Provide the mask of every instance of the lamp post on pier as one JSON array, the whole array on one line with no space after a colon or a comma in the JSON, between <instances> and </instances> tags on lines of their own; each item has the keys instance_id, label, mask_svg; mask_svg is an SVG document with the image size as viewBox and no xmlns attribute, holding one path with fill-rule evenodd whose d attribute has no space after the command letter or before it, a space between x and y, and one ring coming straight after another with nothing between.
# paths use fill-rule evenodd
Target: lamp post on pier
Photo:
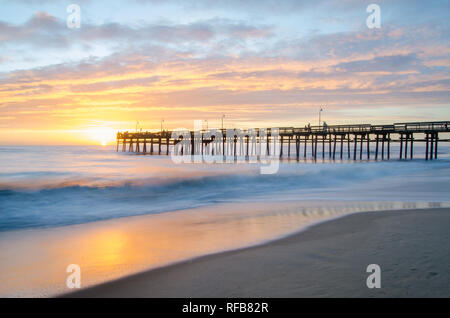
<instances>
[{"instance_id":1,"label":"lamp post on pier","mask_svg":"<svg viewBox=\"0 0 450 318\"><path fill-rule=\"evenodd\" d=\"M321 108L320 106L319 115L319 128L321 125L321 113L323 110L322 106Z\"/></svg>"}]
</instances>

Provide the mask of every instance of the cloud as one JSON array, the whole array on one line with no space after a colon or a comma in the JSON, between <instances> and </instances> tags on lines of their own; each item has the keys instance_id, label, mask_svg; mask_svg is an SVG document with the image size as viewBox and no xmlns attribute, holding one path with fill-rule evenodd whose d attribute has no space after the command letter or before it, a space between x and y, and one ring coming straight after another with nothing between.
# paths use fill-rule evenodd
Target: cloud
<instances>
[{"instance_id":1,"label":"cloud","mask_svg":"<svg viewBox=\"0 0 450 318\"><path fill-rule=\"evenodd\" d=\"M128 23L110 22L102 24L84 23L79 31L67 29L64 21L44 12L38 12L22 25L0 22L0 45L5 65L11 63L10 58L24 58L25 51L37 59L49 57L43 66L14 70L0 74L0 109L2 117L16 120L1 124L14 128L30 127L38 129L50 125L61 127L71 127L94 120L102 119L118 123L135 122L136 118L151 118L170 117L174 124L197 118L220 116L223 112L232 113L235 121L270 120L274 118L291 121L302 116L315 116L316 106L326 104L328 113L337 117L390 107L407 116L412 107L442 107L450 104L450 48L448 36L448 24L438 21L410 24L386 24L379 30L369 30L364 26L358 25L349 30L333 30L286 34L281 22L272 25L273 20L230 19L228 10L223 16L208 15L176 22ZM253 2L242 3L243 9L252 8L259 10L308 10L311 2L293 1L279 2L271 1ZM237 6L238 2L216 1L212 6L223 8ZM187 3L177 2L179 6L207 6L205 1ZM318 1L338 7L355 5L353 1L335 3ZM66 54L67 59L52 57ZM100 47L104 55L95 54ZM389 11L385 1L381 3Z\"/></svg>"},{"instance_id":2,"label":"cloud","mask_svg":"<svg viewBox=\"0 0 450 318\"><path fill-rule=\"evenodd\" d=\"M10 125L43 125L46 121L37 121L36 118L49 117L62 123L87 121L96 116L115 116L127 121L140 114L156 114L163 111L179 119L205 112L219 112L225 109L233 112L237 118L264 117L271 111L283 111L291 115L293 109L301 113L313 106L326 103L330 109L340 110L394 105L408 107L415 105L439 105L450 101L450 78L446 69L428 69L425 73L420 57L415 54L379 56L347 62L331 59L315 62L284 58L272 59L249 57L234 58L230 57L198 58L183 57L156 63L140 52L124 52L102 59L93 59L77 63L50 66L34 70L12 72L1 80L0 107L4 116L14 116L21 119ZM413 73L407 71L411 70L419 70Z\"/></svg>"},{"instance_id":3,"label":"cloud","mask_svg":"<svg viewBox=\"0 0 450 318\"><path fill-rule=\"evenodd\" d=\"M248 24L241 21L235 21L224 19L213 19L184 24L175 24L171 23L161 24L145 24L135 27L112 22L98 25L83 23L80 29L68 29L64 21L44 12L36 12L24 25L16 25L0 22L0 45L15 44L31 45L37 48L67 48L80 43L90 43L96 41L131 41L136 42L143 41L148 44L157 42L162 43L199 42L204 43L218 37L229 37L245 39L252 38L262 38L271 35L271 27L265 25L257 26Z\"/></svg>"},{"instance_id":4,"label":"cloud","mask_svg":"<svg viewBox=\"0 0 450 318\"><path fill-rule=\"evenodd\" d=\"M382 56L371 59L351 61L351 62L340 63L336 65L336 69L348 72L390 72L407 71L413 69L417 69L418 66L421 66L420 60L416 56L415 54L411 54L401 55Z\"/></svg>"},{"instance_id":5,"label":"cloud","mask_svg":"<svg viewBox=\"0 0 450 318\"><path fill-rule=\"evenodd\" d=\"M90 84L84 84L74 85L69 88L73 92L80 93L95 92L108 90L121 89L125 87L129 88L132 87L141 86L148 87L154 83L158 83L159 77L155 76L151 76L149 77L139 78L135 79L117 80L99 82Z\"/></svg>"}]
</instances>

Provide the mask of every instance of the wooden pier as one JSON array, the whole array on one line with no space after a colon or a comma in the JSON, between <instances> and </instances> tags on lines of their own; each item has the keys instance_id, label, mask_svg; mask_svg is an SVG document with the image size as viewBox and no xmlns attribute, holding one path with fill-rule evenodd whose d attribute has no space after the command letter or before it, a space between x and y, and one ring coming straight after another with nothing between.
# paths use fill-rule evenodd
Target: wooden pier
<instances>
[{"instance_id":1,"label":"wooden pier","mask_svg":"<svg viewBox=\"0 0 450 318\"><path fill-rule=\"evenodd\" d=\"M280 158L294 158L298 160L302 157L317 160L319 144L321 149L320 155L321 159L344 159L361 160L388 160L392 158L405 159L414 159L414 144L420 142L425 143L425 160L434 160L438 158L438 142L448 142L450 139L439 139L439 134L450 132L450 121L440 121L438 122L420 122L398 123L390 125L374 125L368 124L315 126L299 128L289 127L278 128L275 135L273 128L261 129L211 129L194 132L190 131L186 134L177 138L172 138L172 131L149 132L117 132L117 146L116 151L131 152L152 155L169 155L171 146L175 146L184 139L188 139L192 146L187 150L193 155L205 155L203 154L241 156L248 158L255 154L255 143L261 147L267 147L268 155L275 155L269 145L274 140L280 144L279 153ZM399 151L397 155L391 152L391 143L399 143ZM216 135L220 135L220 140L216 140ZM186 150L182 147L181 154ZM213 142L216 147L210 147ZM221 146L217 147L218 141Z\"/></svg>"}]
</instances>

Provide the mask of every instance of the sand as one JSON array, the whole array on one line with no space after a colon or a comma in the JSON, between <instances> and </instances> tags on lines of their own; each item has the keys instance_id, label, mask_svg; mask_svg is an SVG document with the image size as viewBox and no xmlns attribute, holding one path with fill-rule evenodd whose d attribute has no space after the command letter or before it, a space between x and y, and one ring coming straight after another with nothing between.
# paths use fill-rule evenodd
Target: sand
<instances>
[{"instance_id":1,"label":"sand","mask_svg":"<svg viewBox=\"0 0 450 318\"><path fill-rule=\"evenodd\" d=\"M202 257L138 274L66 295L70 297L450 297L450 208L435 209L390 211L352 214L338 219L316 225L295 235L259 246ZM365 270L369 264L378 264L381 269L381 289L369 289L366 285L366 280L369 274Z\"/></svg>"}]
</instances>

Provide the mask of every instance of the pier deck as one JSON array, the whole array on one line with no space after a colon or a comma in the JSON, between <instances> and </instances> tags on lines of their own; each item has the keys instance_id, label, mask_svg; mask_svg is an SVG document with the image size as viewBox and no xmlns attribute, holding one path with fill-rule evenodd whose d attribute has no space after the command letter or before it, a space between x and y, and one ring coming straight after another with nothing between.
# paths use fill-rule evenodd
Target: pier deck
<instances>
[{"instance_id":1,"label":"pier deck","mask_svg":"<svg viewBox=\"0 0 450 318\"><path fill-rule=\"evenodd\" d=\"M267 154L274 154L269 144L273 142L279 143L279 158L311 158L317 161L319 143L322 149L321 154L322 159L326 157L334 159L338 156L343 159L345 145L347 158L355 160L370 159L372 154L375 160L382 159L391 159L391 143L400 143L398 155L399 159L412 159L414 155L414 148L415 142L425 143L425 160L438 159L438 143L450 141L449 139L440 139L439 134L450 133L450 121L439 121L437 122L419 122L397 123L390 125L374 125L370 124L340 125L293 127L242 129L209 129L185 132L182 136L173 131L145 132L117 132L117 152L120 148L124 151L153 155L169 155L170 149L174 147L184 139L188 139L192 146L188 149L182 148L181 153L188 151L193 155L211 154L216 155L228 155L249 157L255 154L254 143L267 149ZM370 148L374 142L375 149Z\"/></svg>"}]
</instances>

